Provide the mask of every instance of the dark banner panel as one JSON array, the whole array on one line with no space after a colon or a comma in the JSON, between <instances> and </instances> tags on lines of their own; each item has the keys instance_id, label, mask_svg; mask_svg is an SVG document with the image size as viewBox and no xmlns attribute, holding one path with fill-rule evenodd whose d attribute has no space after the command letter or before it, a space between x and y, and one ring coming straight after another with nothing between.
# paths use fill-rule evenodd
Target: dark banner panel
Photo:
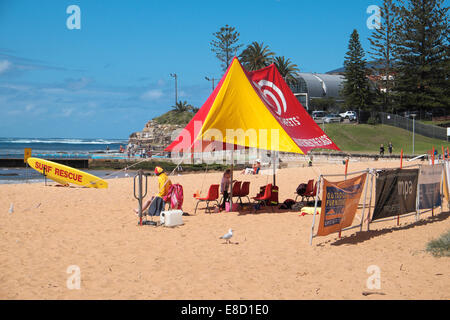
<instances>
[{"instance_id":1,"label":"dark banner panel","mask_svg":"<svg viewBox=\"0 0 450 320\"><path fill-rule=\"evenodd\" d=\"M441 195L440 186L442 178L443 169L442 165L437 165L433 166L421 166L419 174L419 209L430 209L441 205Z\"/></svg>"},{"instance_id":2,"label":"dark banner panel","mask_svg":"<svg viewBox=\"0 0 450 320\"><path fill-rule=\"evenodd\" d=\"M376 200L375 207L372 218L372 221L405 214L411 212L416 211L416 204L419 169L394 169L379 172L376 182Z\"/></svg>"}]
</instances>

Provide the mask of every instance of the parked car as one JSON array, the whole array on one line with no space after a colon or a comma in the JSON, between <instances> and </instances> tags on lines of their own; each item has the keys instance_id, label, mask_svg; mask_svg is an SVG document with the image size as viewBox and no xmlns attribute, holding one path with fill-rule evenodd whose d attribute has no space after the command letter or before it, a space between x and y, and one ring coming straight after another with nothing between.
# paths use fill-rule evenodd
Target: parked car
<instances>
[{"instance_id":1,"label":"parked car","mask_svg":"<svg viewBox=\"0 0 450 320\"><path fill-rule=\"evenodd\" d=\"M352 121L352 120L356 120L356 112L354 111L347 111L343 113L338 114L344 119L348 119Z\"/></svg>"},{"instance_id":2,"label":"parked car","mask_svg":"<svg viewBox=\"0 0 450 320\"><path fill-rule=\"evenodd\" d=\"M339 122L343 121L343 119L340 115L336 114L329 114L324 117L324 122L326 123Z\"/></svg>"},{"instance_id":3,"label":"parked car","mask_svg":"<svg viewBox=\"0 0 450 320\"><path fill-rule=\"evenodd\" d=\"M326 112L322 111L313 111L312 113L312 117L314 121L319 122L323 122L324 119L326 115Z\"/></svg>"}]
</instances>

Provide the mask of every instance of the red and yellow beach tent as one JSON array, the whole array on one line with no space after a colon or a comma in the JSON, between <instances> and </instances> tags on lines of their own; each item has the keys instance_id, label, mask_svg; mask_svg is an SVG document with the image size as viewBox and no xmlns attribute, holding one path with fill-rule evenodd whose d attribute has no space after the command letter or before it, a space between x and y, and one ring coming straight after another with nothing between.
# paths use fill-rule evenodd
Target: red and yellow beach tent
<instances>
[{"instance_id":1,"label":"red and yellow beach tent","mask_svg":"<svg viewBox=\"0 0 450 320\"><path fill-rule=\"evenodd\" d=\"M237 58L234 58L230 66L210 97L176 139L167 147L166 151L185 153L196 152L225 150L229 146L237 145L242 147L305 154L310 150L318 148L340 150L312 119L294 95L274 65L252 72L245 71Z\"/></svg>"}]
</instances>

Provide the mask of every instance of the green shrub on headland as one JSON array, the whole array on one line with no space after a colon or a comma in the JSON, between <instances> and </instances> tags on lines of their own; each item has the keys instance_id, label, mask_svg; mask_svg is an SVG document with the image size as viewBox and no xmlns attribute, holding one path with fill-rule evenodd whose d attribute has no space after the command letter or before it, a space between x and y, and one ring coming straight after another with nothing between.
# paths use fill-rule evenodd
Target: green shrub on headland
<instances>
[{"instance_id":1,"label":"green shrub on headland","mask_svg":"<svg viewBox=\"0 0 450 320\"><path fill-rule=\"evenodd\" d=\"M159 124L164 124L181 125L185 125L192 119L195 114L193 112L189 111L178 112L174 110L172 110L165 113L164 114L153 119L155 121Z\"/></svg>"}]
</instances>

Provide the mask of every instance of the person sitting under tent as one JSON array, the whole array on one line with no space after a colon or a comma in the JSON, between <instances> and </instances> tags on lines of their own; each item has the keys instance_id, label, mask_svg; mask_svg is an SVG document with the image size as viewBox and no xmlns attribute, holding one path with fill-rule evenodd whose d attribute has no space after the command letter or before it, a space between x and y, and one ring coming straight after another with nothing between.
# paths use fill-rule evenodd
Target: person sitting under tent
<instances>
[{"instance_id":1,"label":"person sitting under tent","mask_svg":"<svg viewBox=\"0 0 450 320\"><path fill-rule=\"evenodd\" d=\"M250 174L254 175L258 175L261 168L261 164L259 159L257 160L256 160L252 166L252 168L247 168L242 171L241 174L246 174L246 175Z\"/></svg>"},{"instance_id":2,"label":"person sitting under tent","mask_svg":"<svg viewBox=\"0 0 450 320\"><path fill-rule=\"evenodd\" d=\"M163 168L156 166L154 172L158 176L158 180L159 192L144 204L142 208L142 213L150 207L149 211L149 215L155 215L159 216L160 212L164 209L164 202L163 198L167 195L172 184L171 180L169 178ZM136 214L139 214L139 210L135 209Z\"/></svg>"},{"instance_id":3,"label":"person sitting under tent","mask_svg":"<svg viewBox=\"0 0 450 320\"><path fill-rule=\"evenodd\" d=\"M222 202L220 206L221 209L225 209L225 204L228 200L229 202L229 194L231 186L231 169L228 169L224 172L220 186L220 193L221 191L223 201Z\"/></svg>"}]
</instances>

